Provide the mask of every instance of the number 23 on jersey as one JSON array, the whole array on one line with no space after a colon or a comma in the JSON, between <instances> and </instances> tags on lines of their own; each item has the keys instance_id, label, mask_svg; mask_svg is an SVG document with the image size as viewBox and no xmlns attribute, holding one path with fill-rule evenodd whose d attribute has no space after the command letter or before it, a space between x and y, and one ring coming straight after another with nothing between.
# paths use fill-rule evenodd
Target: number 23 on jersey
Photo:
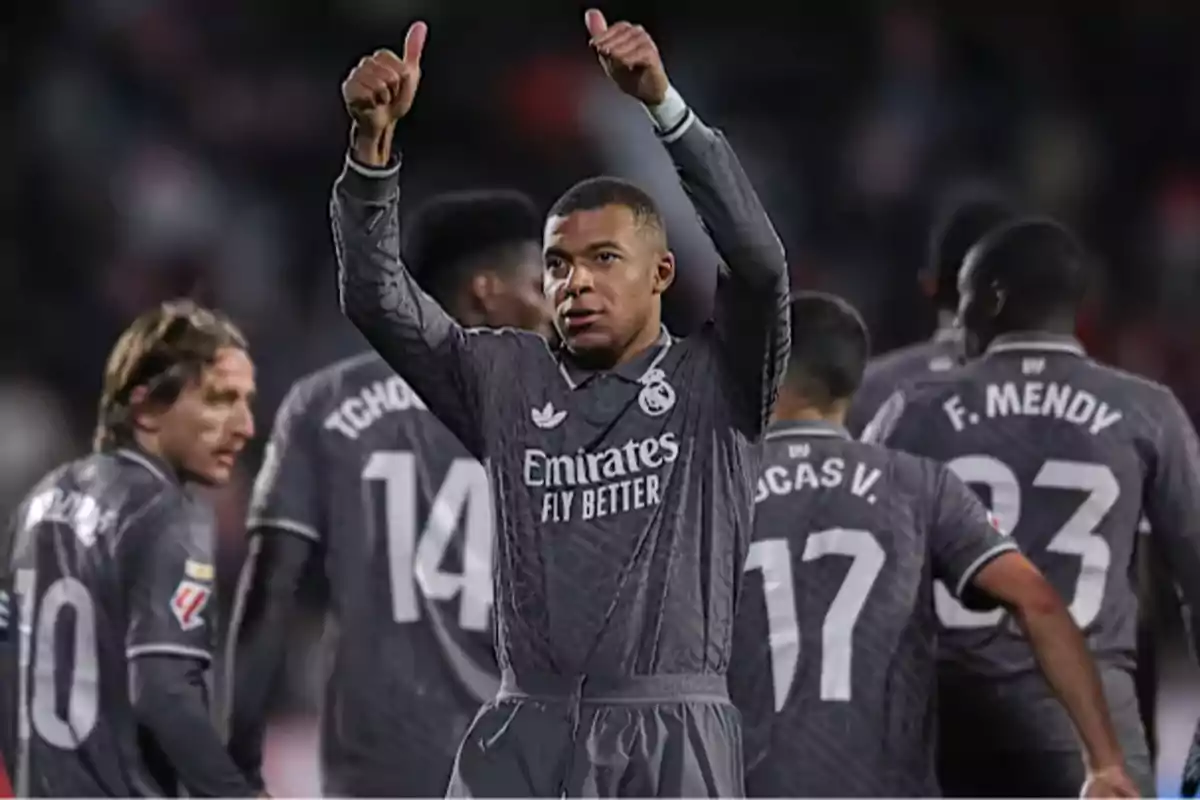
<instances>
[{"instance_id":1,"label":"number 23 on jersey","mask_svg":"<svg viewBox=\"0 0 1200 800\"><path fill-rule=\"evenodd\" d=\"M464 630L486 631L493 599L492 566L494 523L489 482L484 466L473 459L454 459L431 503L426 520L418 520L418 474L416 457L412 452L382 451L372 453L362 472L363 481L382 482L384 499L382 529L386 539L393 620L401 624L419 621L418 587L427 599L447 601L458 595L460 601L459 624ZM463 528L461 573L447 572L442 568L460 521ZM373 509L368 505L367 518L380 530Z\"/></svg>"}]
</instances>

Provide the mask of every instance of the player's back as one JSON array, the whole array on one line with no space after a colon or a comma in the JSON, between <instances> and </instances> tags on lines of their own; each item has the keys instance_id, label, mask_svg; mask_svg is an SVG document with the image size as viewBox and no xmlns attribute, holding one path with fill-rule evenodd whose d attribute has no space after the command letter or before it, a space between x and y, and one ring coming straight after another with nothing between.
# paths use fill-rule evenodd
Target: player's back
<instances>
[{"instance_id":1,"label":"player's back","mask_svg":"<svg viewBox=\"0 0 1200 800\"><path fill-rule=\"evenodd\" d=\"M935 462L848 439L844 431L821 423L787 423L775 426L768 436L756 498L755 534L747 564L749 578L739 614L729 685L746 721L747 791L750 796L925 796L938 794L934 756L936 657L932 591L934 574L964 585L991 556L1010 548L988 524L983 508Z\"/></svg>"},{"instance_id":2,"label":"player's back","mask_svg":"<svg viewBox=\"0 0 1200 800\"><path fill-rule=\"evenodd\" d=\"M139 451L119 450L109 454L96 454L65 465L42 480L30 493L15 516L11 556L5 570L12 582L17 635L4 652L17 666L6 665L6 674L17 676L15 703L18 715L16 750L12 757L17 796L158 796L177 792L177 779L170 765L138 725L130 699L130 659L149 652L209 658L208 652L179 652L174 645L143 641L131 616L132 594L140 590L137 575L146 572L140 561L151 558L148 536L169 534L136 524L167 508L202 548L211 545L212 518L207 506L190 496L162 465ZM161 612L184 624L199 619L210 598L209 575L198 576L205 584L191 582L183 575L162 576L179 586ZM211 570L210 563L195 562L196 567Z\"/></svg>"},{"instance_id":3,"label":"player's back","mask_svg":"<svg viewBox=\"0 0 1200 800\"><path fill-rule=\"evenodd\" d=\"M327 791L355 795L441 795L445 787L459 740L479 705L496 694L498 683L491 626L493 514L486 471L379 357L372 353L340 362L301 381L287 402L297 404L299 432L312 450L311 464L318 475L292 485L287 453L274 470L263 467L277 494L317 493L306 501L282 501L283 508L304 506L316 510L290 525L292 531L318 540L329 602L325 649L331 658L323 710L323 758ZM255 515L273 513L270 504L251 513L251 526L289 525Z\"/></svg>"},{"instance_id":4,"label":"player's back","mask_svg":"<svg viewBox=\"0 0 1200 800\"><path fill-rule=\"evenodd\" d=\"M933 338L891 351L872 359L868 365L861 386L855 394L846 418L846 427L852 435L859 436L883 403L898 389L914 380L951 370L963 362L963 348L961 337L953 330L939 330Z\"/></svg>"},{"instance_id":5,"label":"player's back","mask_svg":"<svg viewBox=\"0 0 1200 800\"><path fill-rule=\"evenodd\" d=\"M1022 337L995 344L983 358L911 391L885 442L942 461L980 494L1004 528L1060 592L1100 666L1108 698L1126 750L1145 751L1145 739L1137 716L1132 674L1137 649L1137 615L1135 550L1146 491L1165 431L1160 423L1172 399L1164 387L1091 361L1073 340L1054 337ZM1029 644L1012 619L998 611L982 614L965 610L938 586L935 601L941 627L941 686L948 700L943 721L947 741L956 738L961 727L986 726L1014 748L1071 751L1078 745L1066 715L1039 673ZM895 412L894 408L880 412L884 429Z\"/></svg>"}]
</instances>

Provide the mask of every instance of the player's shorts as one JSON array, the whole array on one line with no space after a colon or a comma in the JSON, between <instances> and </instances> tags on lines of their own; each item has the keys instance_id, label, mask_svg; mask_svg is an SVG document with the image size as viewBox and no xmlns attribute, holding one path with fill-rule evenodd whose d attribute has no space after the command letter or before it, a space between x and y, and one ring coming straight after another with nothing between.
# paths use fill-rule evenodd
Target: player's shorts
<instances>
[{"instance_id":1,"label":"player's shorts","mask_svg":"<svg viewBox=\"0 0 1200 800\"><path fill-rule=\"evenodd\" d=\"M938 772L944 797L1078 797L1087 773L1069 718L1039 673L1006 679L941 680L939 684L940 730ZM1154 797L1156 792L1153 768L1132 674L1122 669L1101 666L1101 676L1108 704L1125 757L1127 771L1143 796Z\"/></svg>"},{"instance_id":2,"label":"player's shorts","mask_svg":"<svg viewBox=\"0 0 1200 800\"><path fill-rule=\"evenodd\" d=\"M725 676L675 675L628 677L618 681L554 676L523 677L520 681L505 674L498 698L483 707L462 741L450 782L447 797L743 797L743 767L740 717L728 698Z\"/></svg>"}]
</instances>

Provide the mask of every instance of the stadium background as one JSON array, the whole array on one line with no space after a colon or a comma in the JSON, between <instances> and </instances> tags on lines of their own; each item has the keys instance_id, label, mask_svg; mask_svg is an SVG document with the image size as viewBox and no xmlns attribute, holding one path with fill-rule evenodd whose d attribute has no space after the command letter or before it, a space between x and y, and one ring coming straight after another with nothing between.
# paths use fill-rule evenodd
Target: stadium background
<instances>
[{"instance_id":1,"label":"stadium background","mask_svg":"<svg viewBox=\"0 0 1200 800\"><path fill-rule=\"evenodd\" d=\"M605 86L584 45L580 2L449 0L19 0L0 59L15 81L14 123L0 128L5 173L0 244L0 430L0 503L8 510L47 466L87 448L105 352L133 314L160 299L187 292L227 309L248 332L260 370L259 429L265 435L287 384L303 373L363 345L336 310L326 203L347 135L337 85L363 51L400 43L406 23L419 15L432 24L421 95L405 132L407 205L439 190L483 186L518 186L546 205L573 180L601 171L639 178L665 203L677 251L705 258L705 247L640 112ZM928 335L934 320L915 283L935 200L963 180L992 179L1080 229L1105 274L1081 333L1094 354L1173 386L1196 420L1200 414L1200 5L1193 2L896 4L843 2L603 3L610 20L632 14L656 35L674 82L703 116L728 131L788 247L795 285L842 292L864 311L880 351ZM298 646L268 756L277 796L314 790L312 717L319 660L315 648ZM1164 619L1166 684L1161 701L1162 791L1170 794L1200 702L1200 676L1185 658L1176 621ZM225 609L243 548L242 516L262 437L234 485L219 493ZM683 330L704 310L695 285L671 297L670 321Z\"/></svg>"}]
</instances>

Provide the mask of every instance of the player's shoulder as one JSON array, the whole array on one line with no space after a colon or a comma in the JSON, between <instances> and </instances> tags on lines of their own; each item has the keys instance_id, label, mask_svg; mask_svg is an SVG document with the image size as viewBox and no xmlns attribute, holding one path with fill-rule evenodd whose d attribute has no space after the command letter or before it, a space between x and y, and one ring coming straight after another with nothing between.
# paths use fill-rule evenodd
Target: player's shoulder
<instances>
[{"instance_id":1,"label":"player's shoulder","mask_svg":"<svg viewBox=\"0 0 1200 800\"><path fill-rule=\"evenodd\" d=\"M69 514L77 532L102 533L108 531L121 532L137 526L143 521L156 530L167 518L192 518L196 511L183 486L166 466L153 457L133 447L126 447L90 454L62 465L44 476L27 495L19 511L26 525L34 523L39 516Z\"/></svg>"},{"instance_id":2,"label":"player's shoulder","mask_svg":"<svg viewBox=\"0 0 1200 800\"><path fill-rule=\"evenodd\" d=\"M934 459L904 450L894 449L881 444L863 441L854 441L855 454L864 461L870 461L889 475L892 484L904 489L913 496L920 496L932 493L940 483L945 467Z\"/></svg>"},{"instance_id":3,"label":"player's shoulder","mask_svg":"<svg viewBox=\"0 0 1200 800\"><path fill-rule=\"evenodd\" d=\"M374 381L385 380L395 374L375 351L366 351L334 362L301 376L292 384L281 406L295 413L303 410L320 409L331 404L337 398L353 392Z\"/></svg>"},{"instance_id":4,"label":"player's shoulder","mask_svg":"<svg viewBox=\"0 0 1200 800\"><path fill-rule=\"evenodd\" d=\"M1123 393L1140 403L1146 403L1159 409L1176 405L1178 401L1173 391L1166 385L1145 376L1136 374L1112 365L1099 362L1089 357L1082 360L1083 367L1089 374L1095 387L1102 390Z\"/></svg>"},{"instance_id":5,"label":"player's shoulder","mask_svg":"<svg viewBox=\"0 0 1200 800\"><path fill-rule=\"evenodd\" d=\"M895 383L909 376L944 373L961 364L961 344L954 340L939 338L912 344L880 355L870 361L864 374L864 384L871 384L880 382Z\"/></svg>"},{"instance_id":6,"label":"player's shoulder","mask_svg":"<svg viewBox=\"0 0 1200 800\"><path fill-rule=\"evenodd\" d=\"M557 364L555 344L541 334L536 332L514 327L472 327L465 329L467 334L472 337L472 344L486 355L491 352L498 354L502 353L508 358L518 357L524 359L544 360Z\"/></svg>"}]
</instances>

